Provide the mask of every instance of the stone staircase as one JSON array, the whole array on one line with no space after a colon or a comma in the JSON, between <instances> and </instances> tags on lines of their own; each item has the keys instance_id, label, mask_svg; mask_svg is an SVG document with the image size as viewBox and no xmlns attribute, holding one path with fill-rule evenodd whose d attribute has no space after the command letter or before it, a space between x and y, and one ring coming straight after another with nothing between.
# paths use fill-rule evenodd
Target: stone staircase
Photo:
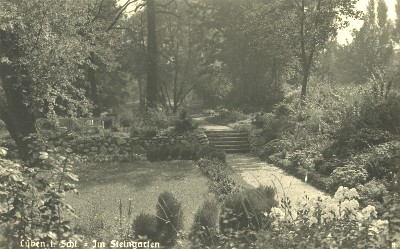
<instances>
[{"instance_id":1,"label":"stone staircase","mask_svg":"<svg viewBox=\"0 0 400 249\"><path fill-rule=\"evenodd\" d=\"M250 147L248 138L248 134L246 131L234 130L206 130L205 133L207 136L210 144L214 145L218 149L222 150L228 153L245 153L250 151Z\"/></svg>"}]
</instances>

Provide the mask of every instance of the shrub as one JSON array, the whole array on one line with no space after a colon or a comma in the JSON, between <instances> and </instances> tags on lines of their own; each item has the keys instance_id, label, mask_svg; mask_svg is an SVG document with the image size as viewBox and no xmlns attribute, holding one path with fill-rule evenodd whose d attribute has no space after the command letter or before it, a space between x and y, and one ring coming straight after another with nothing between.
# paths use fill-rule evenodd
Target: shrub
<instances>
[{"instance_id":1,"label":"shrub","mask_svg":"<svg viewBox=\"0 0 400 249\"><path fill-rule=\"evenodd\" d=\"M233 110L229 110L224 108L220 108L222 109L217 110L215 115L206 119L208 122L220 125L226 125L230 123L233 123L238 121L243 120L248 118L248 116L243 113L239 110L235 109Z\"/></svg>"},{"instance_id":2,"label":"shrub","mask_svg":"<svg viewBox=\"0 0 400 249\"><path fill-rule=\"evenodd\" d=\"M139 238L145 240L156 241L158 240L157 221L157 217L154 215L144 213L140 213L134 220L132 226L134 238L137 239Z\"/></svg>"},{"instance_id":3,"label":"shrub","mask_svg":"<svg viewBox=\"0 0 400 249\"><path fill-rule=\"evenodd\" d=\"M37 125L39 129L54 130L59 126L59 123L57 117L51 116L52 117L39 119L37 121Z\"/></svg>"},{"instance_id":4,"label":"shrub","mask_svg":"<svg viewBox=\"0 0 400 249\"><path fill-rule=\"evenodd\" d=\"M276 190L268 186L261 186L255 189L248 189L234 194L227 197L222 206L220 221L220 227L222 232L226 234L238 230L251 229L249 230L257 231L265 227L267 223L267 218L265 215L266 212L270 212L271 208L277 206L277 202L275 199Z\"/></svg>"},{"instance_id":5,"label":"shrub","mask_svg":"<svg viewBox=\"0 0 400 249\"><path fill-rule=\"evenodd\" d=\"M167 111L161 108L152 108L151 110L150 108L142 118L143 124L144 127L149 126L154 126L160 129L166 128L172 125L172 121L174 117L173 115L172 115Z\"/></svg>"},{"instance_id":6,"label":"shrub","mask_svg":"<svg viewBox=\"0 0 400 249\"><path fill-rule=\"evenodd\" d=\"M259 152L259 157L263 160L267 160L270 156L275 154L278 153L282 153L282 156L284 156L284 153L287 151L291 150L292 148L293 147L291 142L287 140L280 140L276 139L271 141L262 147Z\"/></svg>"},{"instance_id":7,"label":"shrub","mask_svg":"<svg viewBox=\"0 0 400 249\"><path fill-rule=\"evenodd\" d=\"M315 163L315 171L321 174L321 175L328 176L337 168L343 166L341 161L335 158L328 160L320 160Z\"/></svg>"},{"instance_id":8,"label":"shrub","mask_svg":"<svg viewBox=\"0 0 400 249\"><path fill-rule=\"evenodd\" d=\"M210 181L210 191L216 195L219 200L223 200L227 196L238 191L238 186L237 188L236 183L225 174L224 171L227 165L218 161L205 159L198 160L198 165L202 172Z\"/></svg>"},{"instance_id":9,"label":"shrub","mask_svg":"<svg viewBox=\"0 0 400 249\"><path fill-rule=\"evenodd\" d=\"M319 173L311 171L309 172L308 173L308 183L309 183L313 186L323 191L328 192L332 192L332 188L331 190L330 187L332 184L332 179L326 176L321 176Z\"/></svg>"},{"instance_id":10,"label":"shrub","mask_svg":"<svg viewBox=\"0 0 400 249\"><path fill-rule=\"evenodd\" d=\"M30 142L29 147L33 149L30 153L31 158L28 163L20 162L16 163L8 160L0 159L0 214L1 226L0 241L1 247L6 248L20 248L21 239L30 239L36 241L48 241L53 240L56 247L60 246L59 242L63 240L73 240L80 243L82 238L73 231L69 225L74 215L74 210L65 200L65 193L71 191L77 192L74 182L78 182L78 177L72 173L73 169L74 158L69 159L57 153L46 145L43 140L39 139L34 136L25 138ZM1 236L6 232L4 239Z\"/></svg>"},{"instance_id":11,"label":"shrub","mask_svg":"<svg viewBox=\"0 0 400 249\"><path fill-rule=\"evenodd\" d=\"M189 238L196 247L200 247L202 248L208 246L215 246L217 233L218 211L218 204L214 201L206 200L196 213L194 217L194 223L189 234Z\"/></svg>"},{"instance_id":12,"label":"shrub","mask_svg":"<svg viewBox=\"0 0 400 249\"><path fill-rule=\"evenodd\" d=\"M190 118L187 114L187 110L181 110L178 115L173 122L174 130L176 133L181 134L187 132L191 132L198 128L198 124L194 122L192 118Z\"/></svg>"},{"instance_id":13,"label":"shrub","mask_svg":"<svg viewBox=\"0 0 400 249\"><path fill-rule=\"evenodd\" d=\"M365 169L350 162L350 163L342 167L337 168L332 172L331 176L332 184L330 188L332 189L336 189L340 186L348 187L352 188L357 186L358 184L362 184L366 182L368 175L367 171Z\"/></svg>"},{"instance_id":14,"label":"shrub","mask_svg":"<svg viewBox=\"0 0 400 249\"><path fill-rule=\"evenodd\" d=\"M178 145L173 145L170 149L170 153L171 159L175 160L179 158L181 154L182 146Z\"/></svg>"},{"instance_id":15,"label":"shrub","mask_svg":"<svg viewBox=\"0 0 400 249\"><path fill-rule=\"evenodd\" d=\"M251 120L251 124L255 126L257 128L262 128L268 124L270 120L274 118L274 115L270 113L257 113L255 117Z\"/></svg>"},{"instance_id":16,"label":"shrub","mask_svg":"<svg viewBox=\"0 0 400 249\"><path fill-rule=\"evenodd\" d=\"M181 203L174 197L172 193L165 191L158 196L158 202L156 206L157 224L157 230L160 235L160 243L165 246L170 247L174 246L176 242L178 232L183 229L183 212L181 207Z\"/></svg>"},{"instance_id":17,"label":"shrub","mask_svg":"<svg viewBox=\"0 0 400 249\"><path fill-rule=\"evenodd\" d=\"M149 127L144 127L140 129L139 128L139 133L141 137L148 138L152 138L156 136L158 131L157 132L157 127L151 126Z\"/></svg>"},{"instance_id":18,"label":"shrub","mask_svg":"<svg viewBox=\"0 0 400 249\"><path fill-rule=\"evenodd\" d=\"M391 181L393 177L393 174L399 173L399 169L398 165L400 165L400 142L388 142L390 143L385 143L374 147L364 155L361 156L367 157L365 164L370 179L374 178L379 179L384 179L388 181Z\"/></svg>"},{"instance_id":19,"label":"shrub","mask_svg":"<svg viewBox=\"0 0 400 249\"><path fill-rule=\"evenodd\" d=\"M364 184L360 184L356 187L358 192L360 196L360 202L363 206L372 205L376 207L378 211L382 211L382 205L384 202L384 198L387 194L388 193L387 189L383 183L383 182L375 180L373 180L368 182Z\"/></svg>"},{"instance_id":20,"label":"shrub","mask_svg":"<svg viewBox=\"0 0 400 249\"><path fill-rule=\"evenodd\" d=\"M159 154L159 148L155 146L154 146L152 147L151 147L147 150L146 155L147 160L151 162L156 161L160 159Z\"/></svg>"},{"instance_id":21,"label":"shrub","mask_svg":"<svg viewBox=\"0 0 400 249\"><path fill-rule=\"evenodd\" d=\"M199 152L199 157L202 158L212 160L214 159L224 163L226 162L226 153L223 151L219 150L213 145L208 145L201 148L201 150Z\"/></svg>"},{"instance_id":22,"label":"shrub","mask_svg":"<svg viewBox=\"0 0 400 249\"><path fill-rule=\"evenodd\" d=\"M168 145L163 145L159 147L158 146L158 150L159 156L158 154L158 159L164 161L168 160L170 155L170 149Z\"/></svg>"},{"instance_id":23,"label":"shrub","mask_svg":"<svg viewBox=\"0 0 400 249\"><path fill-rule=\"evenodd\" d=\"M181 159L186 160L194 160L198 159L197 153L198 149L198 146L192 144L187 146L182 146L181 149Z\"/></svg>"}]
</instances>

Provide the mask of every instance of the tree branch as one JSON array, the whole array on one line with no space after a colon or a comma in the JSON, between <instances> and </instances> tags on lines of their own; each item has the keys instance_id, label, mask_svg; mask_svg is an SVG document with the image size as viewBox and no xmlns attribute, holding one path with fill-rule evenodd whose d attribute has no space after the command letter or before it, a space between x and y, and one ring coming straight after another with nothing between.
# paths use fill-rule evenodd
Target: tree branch
<instances>
[{"instance_id":1,"label":"tree branch","mask_svg":"<svg viewBox=\"0 0 400 249\"><path fill-rule=\"evenodd\" d=\"M97 19L100 15L104 1L105 0L101 0L97 13L94 17L90 22L92 23L97 20Z\"/></svg>"},{"instance_id":2,"label":"tree branch","mask_svg":"<svg viewBox=\"0 0 400 249\"><path fill-rule=\"evenodd\" d=\"M116 17L113 21L109 26L106 31L106 32L110 31L113 27L118 21L119 19L126 9L130 4L138 2L140 0L127 0L127 2L121 6L118 10L119 13L118 13ZM136 9L138 9L138 6L143 5L141 4L137 6Z\"/></svg>"}]
</instances>

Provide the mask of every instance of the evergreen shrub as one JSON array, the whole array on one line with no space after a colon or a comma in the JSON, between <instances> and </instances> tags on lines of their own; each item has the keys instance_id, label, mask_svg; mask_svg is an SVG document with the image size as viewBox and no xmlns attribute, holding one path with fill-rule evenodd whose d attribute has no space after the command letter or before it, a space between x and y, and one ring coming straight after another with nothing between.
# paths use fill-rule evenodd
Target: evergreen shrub
<instances>
[{"instance_id":1,"label":"evergreen shrub","mask_svg":"<svg viewBox=\"0 0 400 249\"><path fill-rule=\"evenodd\" d=\"M158 202L156 206L157 226L157 230L160 236L160 243L165 246L169 247L173 247L176 243L178 232L183 229L183 212L181 204L174 196L171 192L165 191L158 196Z\"/></svg>"},{"instance_id":2,"label":"evergreen shrub","mask_svg":"<svg viewBox=\"0 0 400 249\"><path fill-rule=\"evenodd\" d=\"M139 238L146 240L155 241L157 241L158 237L157 224L157 217L154 215L144 213L140 213L134 220L132 226L134 238L138 239Z\"/></svg>"}]
</instances>

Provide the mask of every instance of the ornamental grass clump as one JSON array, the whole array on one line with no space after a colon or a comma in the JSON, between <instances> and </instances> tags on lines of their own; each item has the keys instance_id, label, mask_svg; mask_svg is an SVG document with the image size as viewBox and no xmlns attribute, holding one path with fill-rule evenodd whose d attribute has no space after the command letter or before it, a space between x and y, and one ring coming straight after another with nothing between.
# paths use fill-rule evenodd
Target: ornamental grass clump
<instances>
[{"instance_id":1,"label":"ornamental grass clump","mask_svg":"<svg viewBox=\"0 0 400 249\"><path fill-rule=\"evenodd\" d=\"M275 207L278 203L275 199L276 190L269 186L261 186L255 189L248 189L231 195L227 197L222 206L220 221L220 229L225 235L239 230L248 230L257 231L265 227L267 223L267 218L264 214L270 212L271 208Z\"/></svg>"}]
</instances>

